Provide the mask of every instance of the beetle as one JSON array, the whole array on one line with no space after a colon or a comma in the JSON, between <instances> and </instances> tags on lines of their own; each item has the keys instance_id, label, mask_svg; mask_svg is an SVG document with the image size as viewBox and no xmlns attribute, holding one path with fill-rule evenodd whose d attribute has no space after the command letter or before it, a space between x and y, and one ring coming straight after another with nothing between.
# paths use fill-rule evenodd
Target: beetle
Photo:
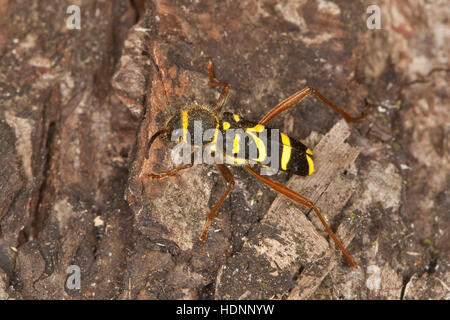
<instances>
[{"instance_id":1,"label":"beetle","mask_svg":"<svg viewBox=\"0 0 450 320\"><path fill-rule=\"evenodd\" d=\"M240 115L222 111L230 93L230 85L226 82L216 80L214 76L214 69L212 59L208 57L207 66L210 87L222 87L220 95L214 107L204 105L192 104L180 110L167 119L165 125L151 136L146 146L146 158L148 158L154 141L159 137L166 141L173 140L174 131L179 131L178 138L180 142L201 150L208 148L212 155L214 164L228 184L227 188L215 205L209 211L200 239L200 245L205 242L213 218L220 207L235 185L235 181L231 171L221 160L226 159L228 164L244 166L247 171L273 189L292 200L309 208L313 209L326 230L352 267L356 267L356 263L326 222L319 210L310 200L281 184L271 180L252 169L250 165L257 164L267 167L267 159L273 155L273 149L278 158L276 163L282 164L277 169L302 176L310 175L314 173L313 151L298 140L276 130L275 132L266 126L268 122L287 109L292 107L310 95L313 94L334 110L343 116L347 122L353 122L364 118L366 113L354 118L329 100L317 90L311 87L307 87L291 95L272 109L257 123L244 119ZM150 179L160 179L172 176L181 170L191 168L194 164L193 157L190 162L162 173L146 173ZM202 125L199 132L203 135L208 130L212 132L207 139L196 140L194 134L198 124ZM263 132L269 132L270 139L261 139L259 134ZM219 140L228 147L224 149L219 147ZM257 153L247 152L253 148Z\"/></svg>"}]
</instances>

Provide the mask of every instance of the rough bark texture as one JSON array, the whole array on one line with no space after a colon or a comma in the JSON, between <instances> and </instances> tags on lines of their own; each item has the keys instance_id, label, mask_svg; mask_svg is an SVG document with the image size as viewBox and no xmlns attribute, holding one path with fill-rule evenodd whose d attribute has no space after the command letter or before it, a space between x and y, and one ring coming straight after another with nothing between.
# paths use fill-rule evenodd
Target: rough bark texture
<instances>
[{"instance_id":1,"label":"rough bark texture","mask_svg":"<svg viewBox=\"0 0 450 320\"><path fill-rule=\"evenodd\" d=\"M373 1L322 0L246 1L80 1L76 2L0 1L0 295L0 299L231 299L450 299L449 147L450 11L447 1L375 1L381 7L381 30L368 30L366 9ZM308 85L315 88L354 116L369 108L368 118L349 126L313 96L273 120L270 124L314 147L317 171L306 179L279 174L272 178L313 199L358 263L358 269L350 269L312 213L272 191L241 168L232 168L237 184L217 214L204 247L197 244L207 213L227 187L216 168L202 164L168 179L153 181L146 176L151 171L159 172L172 167L169 150L157 139L148 160L144 157L147 141L171 113L193 102L213 105L219 93L209 87L205 64L207 55L214 59L217 79L229 82L232 89L226 109L256 121L281 100ZM81 30L68 30L66 8L75 3L81 8ZM66 288L68 265L78 265L81 270L81 290Z\"/></svg>"}]
</instances>

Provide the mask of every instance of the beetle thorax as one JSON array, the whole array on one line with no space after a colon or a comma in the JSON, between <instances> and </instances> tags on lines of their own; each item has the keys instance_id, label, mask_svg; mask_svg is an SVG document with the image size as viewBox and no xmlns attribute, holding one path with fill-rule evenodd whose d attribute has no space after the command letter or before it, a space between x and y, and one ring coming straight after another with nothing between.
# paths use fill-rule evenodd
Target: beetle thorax
<instances>
[{"instance_id":1,"label":"beetle thorax","mask_svg":"<svg viewBox=\"0 0 450 320\"><path fill-rule=\"evenodd\" d=\"M213 111L206 106L200 105L191 105L176 114L168 121L167 126L171 131L178 129L182 129L182 138L185 142L195 146L202 146L211 143L214 139L214 135L212 135L219 127L219 119ZM202 140L206 137L205 141Z\"/></svg>"}]
</instances>

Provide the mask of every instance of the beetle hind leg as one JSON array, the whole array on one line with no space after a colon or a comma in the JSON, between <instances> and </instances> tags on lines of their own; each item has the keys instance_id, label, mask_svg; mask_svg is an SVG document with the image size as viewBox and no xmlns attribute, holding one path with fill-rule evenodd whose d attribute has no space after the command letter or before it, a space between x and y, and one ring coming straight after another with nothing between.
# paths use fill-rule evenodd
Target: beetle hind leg
<instances>
[{"instance_id":1,"label":"beetle hind leg","mask_svg":"<svg viewBox=\"0 0 450 320\"><path fill-rule=\"evenodd\" d=\"M352 122L360 120L366 117L368 112L366 112L361 115L357 117L353 117L329 100L318 91L311 87L307 87L290 96L281 102L267 113L258 123L263 125L275 117L282 112L295 105L303 100L312 93L321 100L338 113L342 115L347 122Z\"/></svg>"},{"instance_id":2,"label":"beetle hind leg","mask_svg":"<svg viewBox=\"0 0 450 320\"><path fill-rule=\"evenodd\" d=\"M313 209L326 230L335 243L339 248L344 255L348 262L352 267L358 266L354 260L344 247L340 240L337 237L328 225L318 209L311 201L290 189L282 185L264 177L260 175L250 168L249 166L244 167L253 175L259 179L273 189L278 192L282 194L292 200L309 208Z\"/></svg>"}]
</instances>

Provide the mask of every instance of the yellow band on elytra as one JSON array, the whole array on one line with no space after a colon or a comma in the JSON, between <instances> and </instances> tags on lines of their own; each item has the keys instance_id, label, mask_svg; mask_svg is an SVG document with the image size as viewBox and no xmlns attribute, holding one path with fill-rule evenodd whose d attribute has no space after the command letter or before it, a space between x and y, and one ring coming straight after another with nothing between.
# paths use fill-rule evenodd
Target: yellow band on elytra
<instances>
[{"instance_id":1,"label":"yellow band on elytra","mask_svg":"<svg viewBox=\"0 0 450 320\"><path fill-rule=\"evenodd\" d=\"M182 111L182 123L183 137L183 141L187 143L187 139L188 125L188 110L186 109Z\"/></svg>"},{"instance_id":2,"label":"yellow band on elytra","mask_svg":"<svg viewBox=\"0 0 450 320\"><path fill-rule=\"evenodd\" d=\"M306 153L306 158L308 163L309 169L309 170L308 174L311 175L314 171L314 163L311 157L307 154Z\"/></svg>"},{"instance_id":3,"label":"yellow band on elytra","mask_svg":"<svg viewBox=\"0 0 450 320\"><path fill-rule=\"evenodd\" d=\"M281 167L283 170L287 170L287 164L288 164L291 157L291 153L292 149L291 147L290 138L286 135L284 133L280 133L283 146L282 150L281 161Z\"/></svg>"},{"instance_id":4,"label":"yellow band on elytra","mask_svg":"<svg viewBox=\"0 0 450 320\"><path fill-rule=\"evenodd\" d=\"M236 134L234 138L233 144L233 148L232 153L234 154L238 154L240 150L240 135L238 134Z\"/></svg>"}]
</instances>

